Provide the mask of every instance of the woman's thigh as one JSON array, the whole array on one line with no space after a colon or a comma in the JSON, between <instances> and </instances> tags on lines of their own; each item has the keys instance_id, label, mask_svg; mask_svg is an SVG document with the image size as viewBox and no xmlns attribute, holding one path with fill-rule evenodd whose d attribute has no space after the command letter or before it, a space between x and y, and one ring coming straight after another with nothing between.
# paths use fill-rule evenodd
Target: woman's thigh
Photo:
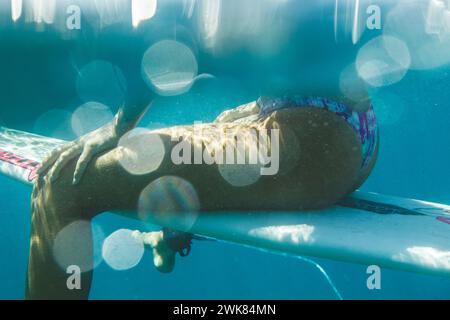
<instances>
[{"instance_id":1,"label":"woman's thigh","mask_svg":"<svg viewBox=\"0 0 450 320\"><path fill-rule=\"evenodd\" d=\"M275 111L253 127L273 138L278 137L278 150L274 150L275 141L270 141L269 147L272 161L278 162L278 170L272 174L262 175L254 179L254 182L244 185L237 185L223 174L223 167L217 164L185 166L176 173L191 183L199 196L203 210L253 210L257 209L270 210L308 209L325 207L334 203L352 191L358 177L362 163L361 144L354 130L346 121L329 111L307 107L302 108L289 108ZM254 170L251 165L227 166L234 175L246 177ZM278 130L277 136L270 133L274 130ZM245 130L248 128L244 126L235 130Z\"/></svg>"},{"instance_id":2,"label":"woman's thigh","mask_svg":"<svg viewBox=\"0 0 450 320\"><path fill-rule=\"evenodd\" d=\"M262 174L252 183L241 185L233 183L224 173L224 164L174 164L170 155L175 144L169 135L161 135L166 151L165 156L160 167L150 174L137 176L129 173L120 165L120 152L113 150L95 160L86 173L86 179L72 195L77 197L80 203L85 203L85 208L92 205L92 211L96 213L107 210L121 210L136 211L142 190L155 181L165 176L175 176L189 182L196 193L202 210L286 209L302 209L318 208L331 205L353 190L359 176L362 162L361 144L353 129L346 121L329 111L307 107L302 108L289 108L276 111L251 128L264 132L270 137L278 138L278 150L274 150L275 141L270 141L269 148L272 160L278 162L278 170L272 174ZM243 176L247 174L246 170L253 170L252 166L229 164L226 169L238 168ZM233 127L237 132L248 129L248 125ZM271 135L271 130L277 130L277 135Z\"/></svg>"}]
</instances>

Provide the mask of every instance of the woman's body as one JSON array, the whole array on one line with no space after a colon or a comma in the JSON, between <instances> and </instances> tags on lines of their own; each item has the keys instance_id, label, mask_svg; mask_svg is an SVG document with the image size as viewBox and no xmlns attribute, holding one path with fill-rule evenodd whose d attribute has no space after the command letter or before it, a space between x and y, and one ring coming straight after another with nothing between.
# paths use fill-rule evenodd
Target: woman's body
<instances>
[{"instance_id":1,"label":"woman's body","mask_svg":"<svg viewBox=\"0 0 450 320\"><path fill-rule=\"evenodd\" d=\"M377 145L376 128L370 130L371 149L367 153L367 144L345 116L316 105L291 105L291 100L273 110L269 107L276 104L275 100L265 101L259 100L257 113L252 121L229 121L227 115L218 118L223 121L205 125L206 131L224 127L237 130L250 127L265 131L279 129L279 171L274 175L261 176L253 185L236 187L226 182L215 164L175 165L172 160L170 151L176 144L180 135L184 137L194 134L192 126L158 130L166 151L162 162L158 169L148 174L138 176L128 173L120 164L121 151L117 148L95 158L88 167L79 185L73 186L72 179L76 164L71 160L61 172L60 178L52 182L40 176L33 192L32 207L32 234L27 289L27 298L87 298L91 279L90 270L81 275L81 290L68 290L66 284L68 276L65 269L56 264L52 255L52 245L59 231L65 226L80 219L89 220L99 213L111 210L125 212L127 216L138 219L137 206L141 191L152 181L165 176L177 176L190 182L196 191L202 211L259 209L274 210L296 210L322 208L333 204L359 186L369 174L375 162ZM153 246L155 254L161 257L159 268L163 271L170 271L173 266L174 252L167 248L160 234L155 234ZM75 250L82 250L84 255L92 258L92 247L86 246ZM363 114L372 116L374 112L370 109Z\"/></svg>"}]
</instances>

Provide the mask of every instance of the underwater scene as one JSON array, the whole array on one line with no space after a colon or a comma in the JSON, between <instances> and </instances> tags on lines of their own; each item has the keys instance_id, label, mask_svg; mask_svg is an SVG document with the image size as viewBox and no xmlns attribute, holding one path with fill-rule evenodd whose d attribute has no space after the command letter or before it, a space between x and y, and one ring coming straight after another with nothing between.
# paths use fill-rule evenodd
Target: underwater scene
<instances>
[{"instance_id":1,"label":"underwater scene","mask_svg":"<svg viewBox=\"0 0 450 320\"><path fill-rule=\"evenodd\" d=\"M44 299L139 300L203 299L369 300L390 299L450 299L450 0L0 0L0 300Z\"/></svg>"}]
</instances>

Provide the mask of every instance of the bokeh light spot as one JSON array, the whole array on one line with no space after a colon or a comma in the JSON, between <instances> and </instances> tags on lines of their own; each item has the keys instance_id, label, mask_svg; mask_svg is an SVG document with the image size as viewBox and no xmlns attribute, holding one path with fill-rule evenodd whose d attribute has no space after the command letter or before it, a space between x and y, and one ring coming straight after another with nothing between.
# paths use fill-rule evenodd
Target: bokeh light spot
<instances>
[{"instance_id":1,"label":"bokeh light spot","mask_svg":"<svg viewBox=\"0 0 450 320\"><path fill-rule=\"evenodd\" d=\"M124 135L119 141L118 145L120 152L119 162L125 170L134 175L141 175L150 173L158 169L164 158L165 154L165 148L163 142L158 134L152 133L148 130L141 128L136 128Z\"/></svg>"},{"instance_id":2,"label":"bokeh light spot","mask_svg":"<svg viewBox=\"0 0 450 320\"><path fill-rule=\"evenodd\" d=\"M341 72L339 82L340 89L344 96L349 99L355 102L363 101L368 99L367 88L365 83L359 76L357 72L355 64L350 64Z\"/></svg>"},{"instance_id":3,"label":"bokeh light spot","mask_svg":"<svg viewBox=\"0 0 450 320\"><path fill-rule=\"evenodd\" d=\"M401 40L391 36L379 36L366 43L359 51L356 60L356 67L358 74L365 82L374 87L379 87L393 84L401 80L405 75L410 65L411 61L408 48Z\"/></svg>"},{"instance_id":4,"label":"bokeh light spot","mask_svg":"<svg viewBox=\"0 0 450 320\"><path fill-rule=\"evenodd\" d=\"M403 41L408 46L411 57L411 64L410 68L419 70L439 67L450 62L450 32L446 29L448 13L450 9L444 10L443 5L440 1L402 0L388 13L383 31L384 35L397 37Z\"/></svg>"},{"instance_id":5,"label":"bokeh light spot","mask_svg":"<svg viewBox=\"0 0 450 320\"><path fill-rule=\"evenodd\" d=\"M94 130L104 125L113 120L114 116L111 110L107 106L97 102L87 102L76 109L72 116L71 123L73 130L77 136L81 136Z\"/></svg>"},{"instance_id":6,"label":"bokeh light spot","mask_svg":"<svg viewBox=\"0 0 450 320\"><path fill-rule=\"evenodd\" d=\"M100 247L101 239L103 239L103 233L100 227L87 221L79 220L68 225L59 231L53 243L53 256L58 265L64 270L66 270L68 266L75 265L79 267L82 272L90 271L101 263L102 257Z\"/></svg>"},{"instance_id":7,"label":"bokeh light spot","mask_svg":"<svg viewBox=\"0 0 450 320\"><path fill-rule=\"evenodd\" d=\"M192 85L197 75L198 69L197 61L191 49L187 46L179 42L172 40L163 40L151 46L144 54L142 62L142 71L144 78L153 90L157 93L164 96L169 96L181 94L187 92Z\"/></svg>"},{"instance_id":8,"label":"bokeh light spot","mask_svg":"<svg viewBox=\"0 0 450 320\"><path fill-rule=\"evenodd\" d=\"M198 217L198 212L200 208L200 202L196 191L192 184L186 180L175 176L163 176L149 184L141 193L139 200L138 213L140 218L144 221L154 223L163 226L169 226L178 230L188 232L196 221Z\"/></svg>"},{"instance_id":9,"label":"bokeh light spot","mask_svg":"<svg viewBox=\"0 0 450 320\"><path fill-rule=\"evenodd\" d=\"M104 260L112 269L119 270L127 270L136 266L141 260L144 254L144 245L141 239L134 231L126 229L119 229L107 237L103 243L102 254Z\"/></svg>"},{"instance_id":10,"label":"bokeh light spot","mask_svg":"<svg viewBox=\"0 0 450 320\"><path fill-rule=\"evenodd\" d=\"M219 172L225 181L236 187L241 187L251 185L258 181L261 175L261 165L257 164L219 164L218 167Z\"/></svg>"}]
</instances>

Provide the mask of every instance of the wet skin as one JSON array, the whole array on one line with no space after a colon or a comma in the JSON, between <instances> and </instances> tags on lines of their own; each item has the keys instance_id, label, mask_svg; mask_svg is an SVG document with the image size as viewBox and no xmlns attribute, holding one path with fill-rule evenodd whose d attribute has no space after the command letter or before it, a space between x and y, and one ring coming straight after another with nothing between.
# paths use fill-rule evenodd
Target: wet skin
<instances>
[{"instance_id":1,"label":"wet skin","mask_svg":"<svg viewBox=\"0 0 450 320\"><path fill-rule=\"evenodd\" d=\"M116 148L98 155L91 161L81 182L74 186L72 180L77 160L72 160L61 172L60 178L52 182L40 175L34 187L32 197L32 229L26 295L27 299L88 299L92 277L92 271L83 272L81 276L81 290L68 290L66 284L69 274L54 261L52 250L55 239L59 231L70 223L80 220L90 220L96 215L106 211L117 211L128 217L137 219L137 205L141 191L155 179L168 175L178 176L190 182L198 194L202 211L241 210L294 210L323 208L333 204L359 186L369 174L376 160L376 154L367 170L361 173L361 144L350 125L329 111L306 107L278 110L265 119L250 125L258 129L280 129L280 167L278 173L272 176L263 176L254 184L243 187L235 187L225 181L217 169L217 165L173 165L169 152L177 142L171 141L171 136L176 130L158 130L166 151L163 161L157 170L149 174L138 176L128 173L119 163L120 151ZM90 239L86 239L88 244L82 248L75 248L92 262L92 248ZM180 127L181 132L192 133L192 127ZM247 125L229 123L230 127Z\"/></svg>"}]
</instances>

